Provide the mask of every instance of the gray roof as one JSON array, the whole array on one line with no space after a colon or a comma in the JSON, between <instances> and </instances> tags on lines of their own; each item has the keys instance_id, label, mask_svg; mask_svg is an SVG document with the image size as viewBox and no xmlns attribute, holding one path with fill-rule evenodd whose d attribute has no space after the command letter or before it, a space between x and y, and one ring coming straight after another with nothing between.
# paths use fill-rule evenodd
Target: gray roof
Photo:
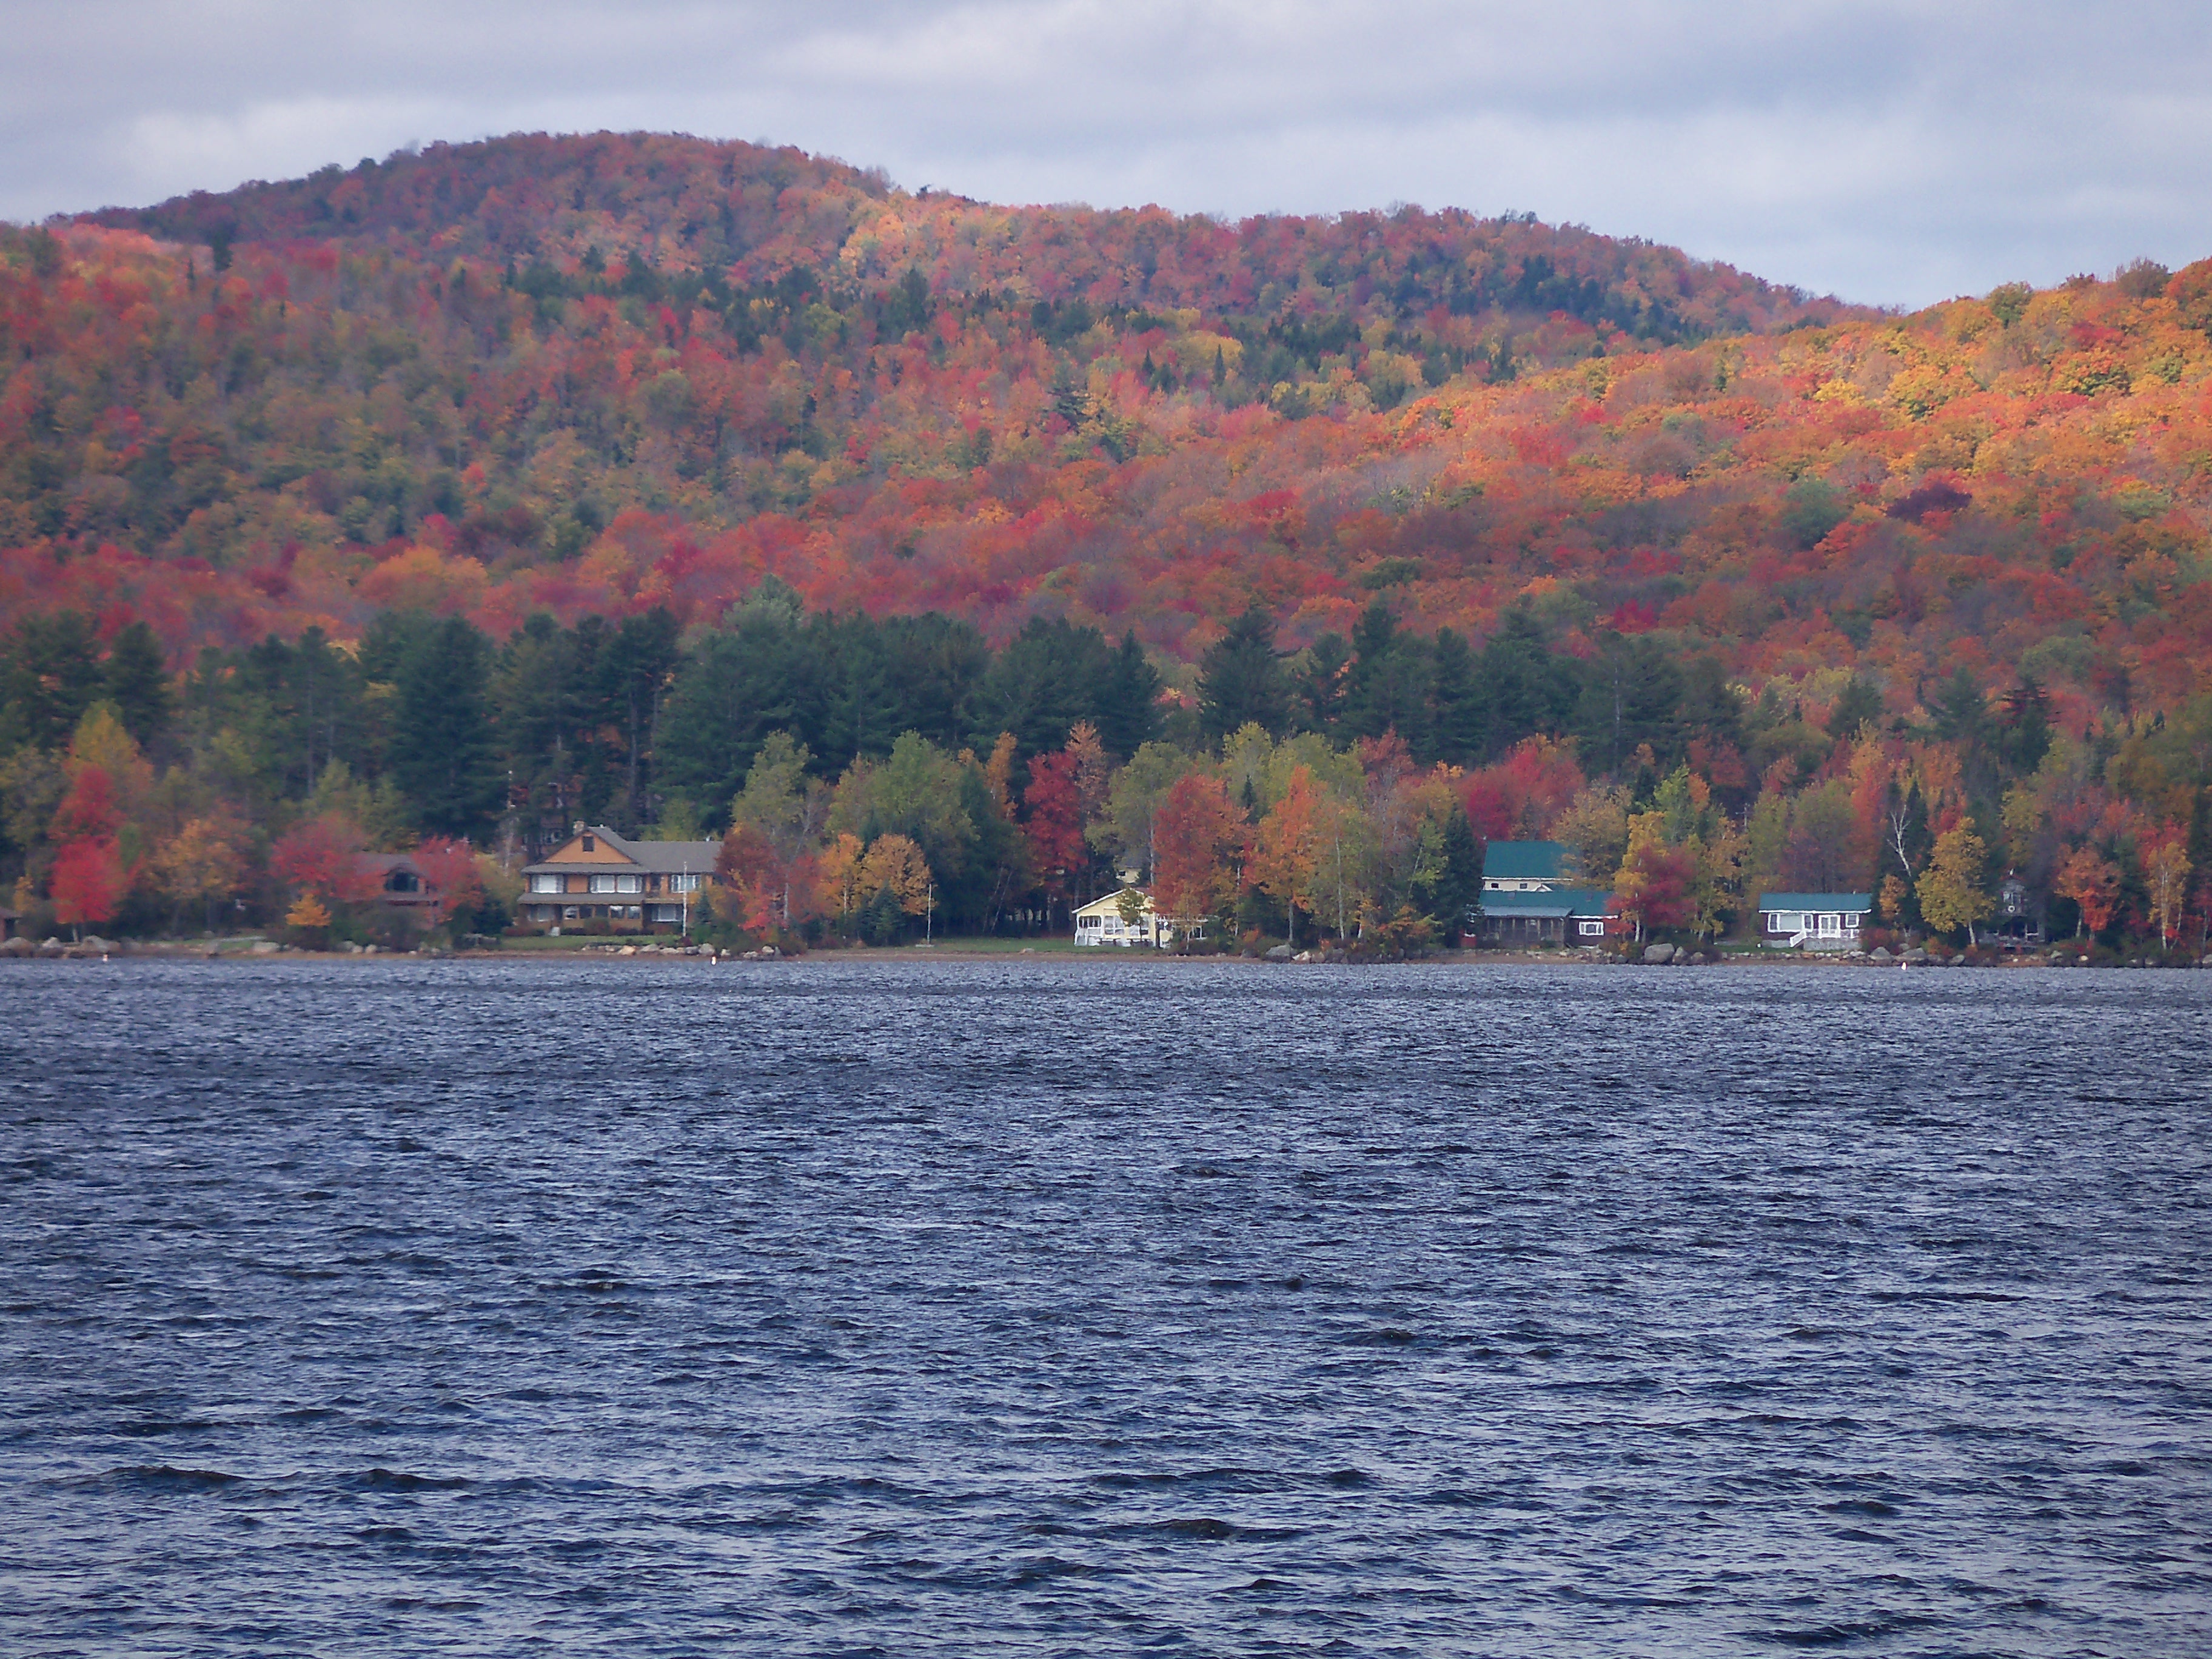
<instances>
[{"instance_id":1,"label":"gray roof","mask_svg":"<svg viewBox=\"0 0 2212 1659\"><path fill-rule=\"evenodd\" d=\"M643 872L712 874L722 847L719 841L654 842L629 840L605 827L594 825L589 833L629 859ZM611 868L602 861L580 860L537 862L526 867L525 872L606 873Z\"/></svg>"}]
</instances>

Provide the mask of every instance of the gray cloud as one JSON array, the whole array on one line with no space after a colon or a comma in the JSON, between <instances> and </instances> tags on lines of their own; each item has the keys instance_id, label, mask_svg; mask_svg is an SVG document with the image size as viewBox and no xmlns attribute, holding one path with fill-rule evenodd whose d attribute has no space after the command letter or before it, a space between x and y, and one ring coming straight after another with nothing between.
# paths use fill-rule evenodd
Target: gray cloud
<instances>
[{"instance_id":1,"label":"gray cloud","mask_svg":"<svg viewBox=\"0 0 2212 1659\"><path fill-rule=\"evenodd\" d=\"M70 7L0 0L10 52L0 67L0 216L21 219L297 173L409 143L529 130L656 129L790 143L988 200L1139 203L1222 213L1335 210L1406 201L1536 214L1670 242L1777 279L1863 301L1914 304L2021 277L2045 283L2144 253L2174 264L2212 252L2212 33L2179 0L2106 10L2054 3L1705 0L1323 3L1305 0L976 0L966 4L828 0L802 8L724 0L276 4L266 0L82 0Z\"/></svg>"}]
</instances>

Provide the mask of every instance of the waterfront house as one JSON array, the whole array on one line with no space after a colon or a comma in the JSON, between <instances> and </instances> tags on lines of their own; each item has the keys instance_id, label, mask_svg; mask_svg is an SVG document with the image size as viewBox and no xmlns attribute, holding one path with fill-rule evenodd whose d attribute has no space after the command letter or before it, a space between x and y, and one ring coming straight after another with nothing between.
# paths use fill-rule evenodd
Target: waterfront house
<instances>
[{"instance_id":1,"label":"waterfront house","mask_svg":"<svg viewBox=\"0 0 2212 1659\"><path fill-rule=\"evenodd\" d=\"M1560 886L1538 890L1496 892L1486 891L1480 913L1472 918L1475 939L1481 944L1510 946L1536 945L1596 945L1603 942L1611 925L1607 908L1613 896L1609 890Z\"/></svg>"},{"instance_id":2,"label":"waterfront house","mask_svg":"<svg viewBox=\"0 0 2212 1659\"><path fill-rule=\"evenodd\" d=\"M1564 843L1553 841L1509 842L1493 841L1486 845L1482 886L1486 907L1492 894L1547 892L1571 886L1565 874L1568 850Z\"/></svg>"},{"instance_id":3,"label":"waterfront house","mask_svg":"<svg viewBox=\"0 0 2212 1659\"><path fill-rule=\"evenodd\" d=\"M1075 944L1079 946L1117 945L1127 948L1140 945L1164 947L1175 942L1180 932L1173 921L1156 912L1151 896L1130 885L1085 905L1074 911ZM1124 920L1121 905L1122 896L1134 892L1143 902L1134 923ZM1194 941L1206 938L1203 920L1193 923L1184 936Z\"/></svg>"},{"instance_id":4,"label":"waterfront house","mask_svg":"<svg viewBox=\"0 0 2212 1659\"><path fill-rule=\"evenodd\" d=\"M1577 885L1567 875L1568 848L1553 841L1507 842L1491 842L1486 848L1480 910L1469 917L1472 937L1483 945L1598 945L1607 935L1609 890Z\"/></svg>"},{"instance_id":5,"label":"waterfront house","mask_svg":"<svg viewBox=\"0 0 2212 1659\"><path fill-rule=\"evenodd\" d=\"M531 926L566 926L604 921L615 933L676 929L699 915L714 874L721 844L714 841L648 842L629 840L602 826L576 824L568 839L540 860L524 868L526 890L520 901L523 922Z\"/></svg>"},{"instance_id":6,"label":"waterfront house","mask_svg":"<svg viewBox=\"0 0 2212 1659\"><path fill-rule=\"evenodd\" d=\"M376 885L379 902L389 909L426 927L435 915L441 901L436 889L410 854L362 854L358 860L361 868Z\"/></svg>"},{"instance_id":7,"label":"waterfront house","mask_svg":"<svg viewBox=\"0 0 2212 1659\"><path fill-rule=\"evenodd\" d=\"M1777 948L1845 951L1856 948L1863 921L1874 908L1871 895L1862 893L1761 893L1759 899L1761 945Z\"/></svg>"}]
</instances>

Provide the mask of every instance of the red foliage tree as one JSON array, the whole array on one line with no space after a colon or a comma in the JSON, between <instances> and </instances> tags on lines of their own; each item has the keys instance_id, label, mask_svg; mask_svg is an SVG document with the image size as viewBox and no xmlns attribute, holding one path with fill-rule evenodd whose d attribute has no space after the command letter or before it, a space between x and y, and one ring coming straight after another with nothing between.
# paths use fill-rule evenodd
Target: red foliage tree
<instances>
[{"instance_id":1,"label":"red foliage tree","mask_svg":"<svg viewBox=\"0 0 2212 1659\"><path fill-rule=\"evenodd\" d=\"M337 814L325 814L296 825L276 841L270 854L270 870L280 880L303 891L314 893L332 902L364 902L376 896L380 888L375 874L362 860L366 839L357 826Z\"/></svg>"},{"instance_id":2,"label":"red foliage tree","mask_svg":"<svg viewBox=\"0 0 2212 1659\"><path fill-rule=\"evenodd\" d=\"M1036 868L1051 901L1065 904L1089 868L1090 853L1084 832L1085 809L1078 755L1065 750L1040 757L1032 764L1030 780L1024 795L1025 815L1024 830Z\"/></svg>"},{"instance_id":3,"label":"red foliage tree","mask_svg":"<svg viewBox=\"0 0 2212 1659\"><path fill-rule=\"evenodd\" d=\"M106 923L116 915L131 884L112 836L84 836L63 845L52 872L50 892L55 904L57 921L73 927Z\"/></svg>"},{"instance_id":4,"label":"red foliage tree","mask_svg":"<svg viewBox=\"0 0 2212 1659\"><path fill-rule=\"evenodd\" d=\"M95 765L78 766L70 789L54 814L50 833L58 842L115 838L121 825L121 811L115 800L112 781L105 768Z\"/></svg>"},{"instance_id":5,"label":"red foliage tree","mask_svg":"<svg viewBox=\"0 0 2212 1659\"><path fill-rule=\"evenodd\" d=\"M442 922L459 912L471 912L483 903L483 891L482 879L472 849L466 841L444 836L424 837L411 855L425 882L434 923Z\"/></svg>"},{"instance_id":6,"label":"red foliage tree","mask_svg":"<svg viewBox=\"0 0 2212 1659\"><path fill-rule=\"evenodd\" d=\"M1154 903L1158 912L1181 923L1218 914L1236 897L1238 863L1243 852L1248 825L1225 782L1215 777L1192 772L1176 781L1163 802L1155 829Z\"/></svg>"},{"instance_id":7,"label":"red foliage tree","mask_svg":"<svg viewBox=\"0 0 2212 1659\"><path fill-rule=\"evenodd\" d=\"M714 868L720 888L714 902L719 914L748 933L764 933L787 929L817 918L824 913L818 860L811 850L794 842L787 852L772 837L753 823L739 822L725 836Z\"/></svg>"},{"instance_id":8,"label":"red foliage tree","mask_svg":"<svg viewBox=\"0 0 2212 1659\"><path fill-rule=\"evenodd\" d=\"M1478 836L1486 841L1540 838L1584 786L1585 779L1571 744L1539 735L1522 739L1501 762L1468 775L1462 790L1469 821Z\"/></svg>"}]
</instances>

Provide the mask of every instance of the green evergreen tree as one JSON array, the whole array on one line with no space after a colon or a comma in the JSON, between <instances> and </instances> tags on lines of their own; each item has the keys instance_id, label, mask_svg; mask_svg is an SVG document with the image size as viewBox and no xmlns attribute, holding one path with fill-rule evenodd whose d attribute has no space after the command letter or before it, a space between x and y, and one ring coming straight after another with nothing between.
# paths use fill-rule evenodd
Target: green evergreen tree
<instances>
[{"instance_id":1,"label":"green evergreen tree","mask_svg":"<svg viewBox=\"0 0 2212 1659\"><path fill-rule=\"evenodd\" d=\"M1395 618L1379 598L1368 605L1353 633L1352 664L1346 677L1343 727L1349 737L1377 738L1394 731L1419 754L1428 750L1428 654L1417 641L1399 633Z\"/></svg>"},{"instance_id":2,"label":"green evergreen tree","mask_svg":"<svg viewBox=\"0 0 2212 1659\"><path fill-rule=\"evenodd\" d=\"M857 758L879 758L888 754L898 734L915 726L892 680L890 660L876 623L861 615L849 619L823 619L810 632L822 648L820 732L827 753L843 764Z\"/></svg>"},{"instance_id":3,"label":"green evergreen tree","mask_svg":"<svg viewBox=\"0 0 2212 1659\"><path fill-rule=\"evenodd\" d=\"M1501 617L1498 628L1479 655L1476 681L1484 689L1488 720L1481 760L1491 761L1527 736L1539 732L1556 734L1566 732L1583 693L1577 665L1551 653L1541 627L1525 605L1515 606Z\"/></svg>"},{"instance_id":4,"label":"green evergreen tree","mask_svg":"<svg viewBox=\"0 0 2212 1659\"><path fill-rule=\"evenodd\" d=\"M1346 684L1352 661L1351 646L1341 635L1332 630L1324 632L1300 656L1290 678L1291 724L1297 731L1318 733L1335 744L1343 724L1346 701Z\"/></svg>"},{"instance_id":5,"label":"green evergreen tree","mask_svg":"<svg viewBox=\"0 0 2212 1659\"><path fill-rule=\"evenodd\" d=\"M678 660L678 627L672 614L664 606L623 620L599 652L599 672L605 701L622 736L623 823L633 829L647 820L646 798L651 783L650 755L661 702Z\"/></svg>"},{"instance_id":6,"label":"green evergreen tree","mask_svg":"<svg viewBox=\"0 0 2212 1659\"><path fill-rule=\"evenodd\" d=\"M1463 808L1455 805L1443 827L1440 869L1429 890L1429 914L1448 946L1456 949L1462 933L1471 931L1480 905L1484 849Z\"/></svg>"},{"instance_id":7,"label":"green evergreen tree","mask_svg":"<svg viewBox=\"0 0 2212 1659\"><path fill-rule=\"evenodd\" d=\"M1158 733L1160 676L1147 659L1132 629L1127 632L1107 672L1098 702L1098 727L1103 745L1117 757L1125 761Z\"/></svg>"},{"instance_id":8,"label":"green evergreen tree","mask_svg":"<svg viewBox=\"0 0 2212 1659\"><path fill-rule=\"evenodd\" d=\"M1473 764L1483 751L1489 711L1476 676L1474 660L1465 638L1452 628L1440 629L1431 643L1426 750L1416 752L1425 763Z\"/></svg>"},{"instance_id":9,"label":"green evergreen tree","mask_svg":"<svg viewBox=\"0 0 2212 1659\"><path fill-rule=\"evenodd\" d=\"M1097 629L1058 619L1033 618L1002 650L988 672L978 704L982 720L972 736L978 751L986 751L1001 731L1012 732L1024 755L1035 755L1061 747L1078 720L1099 721L1114 656Z\"/></svg>"},{"instance_id":10,"label":"green evergreen tree","mask_svg":"<svg viewBox=\"0 0 2212 1659\"><path fill-rule=\"evenodd\" d=\"M483 836L505 793L495 760L487 693L490 654L488 640L463 617L449 617L423 628L396 665L397 705L389 749L392 772L414 806L417 822L425 831L456 836Z\"/></svg>"},{"instance_id":11,"label":"green evergreen tree","mask_svg":"<svg viewBox=\"0 0 2212 1659\"><path fill-rule=\"evenodd\" d=\"M1255 604L1231 624L1224 636L1205 652L1200 659L1199 680L1200 727L1207 740L1214 743L1248 723L1255 723L1278 737L1285 732L1288 711L1285 677L1274 646L1274 626L1268 616Z\"/></svg>"},{"instance_id":12,"label":"green evergreen tree","mask_svg":"<svg viewBox=\"0 0 2212 1659\"><path fill-rule=\"evenodd\" d=\"M24 746L50 751L65 747L86 711L103 693L103 678L93 629L82 613L64 611L21 622L0 653L0 755Z\"/></svg>"},{"instance_id":13,"label":"green evergreen tree","mask_svg":"<svg viewBox=\"0 0 2212 1659\"><path fill-rule=\"evenodd\" d=\"M115 706L125 727L143 748L149 747L167 726L172 702L165 655L148 623L139 619L121 629L111 642L104 674L104 696Z\"/></svg>"}]
</instances>

